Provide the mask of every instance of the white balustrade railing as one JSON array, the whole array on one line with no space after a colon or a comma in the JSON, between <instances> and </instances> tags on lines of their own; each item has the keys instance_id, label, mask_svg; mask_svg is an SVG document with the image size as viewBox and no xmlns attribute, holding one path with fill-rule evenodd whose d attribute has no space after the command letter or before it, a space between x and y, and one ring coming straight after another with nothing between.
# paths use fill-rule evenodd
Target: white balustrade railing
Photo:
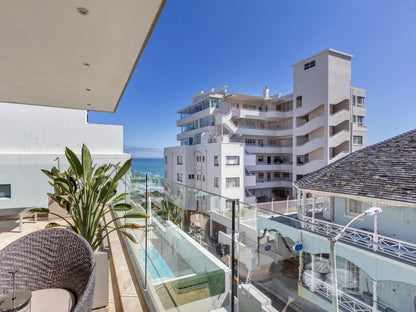
<instances>
[{"instance_id":1,"label":"white balustrade railing","mask_svg":"<svg viewBox=\"0 0 416 312\"><path fill-rule=\"evenodd\" d=\"M347 228L343 236L341 236L340 241L346 242L355 245L397 258L415 263L416 263L416 244L414 244L381 235L374 236L374 233L362 230L351 228ZM344 226L337 224L304 216L302 224L302 228L320 234L330 237L334 237L336 235L342 230Z\"/></svg>"},{"instance_id":2,"label":"white balustrade railing","mask_svg":"<svg viewBox=\"0 0 416 312\"><path fill-rule=\"evenodd\" d=\"M341 290L338 290L338 300L339 306L347 311L356 312L374 312L373 307L358 299L348 294ZM315 278L313 282L313 291L311 287L310 290L311 290L332 301L332 295L333 289L332 285L325 282L320 279ZM305 275L310 275L306 278L312 278L311 274L305 273Z\"/></svg>"}]
</instances>

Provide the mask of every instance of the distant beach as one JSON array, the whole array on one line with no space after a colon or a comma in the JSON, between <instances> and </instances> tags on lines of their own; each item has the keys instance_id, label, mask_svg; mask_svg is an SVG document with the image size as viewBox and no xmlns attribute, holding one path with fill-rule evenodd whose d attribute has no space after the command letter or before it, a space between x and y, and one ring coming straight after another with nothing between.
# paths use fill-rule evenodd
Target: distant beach
<instances>
[{"instance_id":1,"label":"distant beach","mask_svg":"<svg viewBox=\"0 0 416 312\"><path fill-rule=\"evenodd\" d=\"M132 166L131 168L136 171L144 173L148 173L156 176L163 177L163 158L133 158L132 161Z\"/></svg>"}]
</instances>

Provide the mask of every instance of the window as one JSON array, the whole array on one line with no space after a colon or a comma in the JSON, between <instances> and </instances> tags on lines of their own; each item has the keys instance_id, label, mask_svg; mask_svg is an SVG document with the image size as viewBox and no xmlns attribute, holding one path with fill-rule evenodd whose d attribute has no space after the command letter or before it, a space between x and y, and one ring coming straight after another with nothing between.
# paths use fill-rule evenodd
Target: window
<instances>
[{"instance_id":1,"label":"window","mask_svg":"<svg viewBox=\"0 0 416 312\"><path fill-rule=\"evenodd\" d=\"M306 70L315 66L316 65L316 61L314 60L310 62L304 64L304 70Z\"/></svg>"},{"instance_id":2,"label":"window","mask_svg":"<svg viewBox=\"0 0 416 312\"><path fill-rule=\"evenodd\" d=\"M205 182L205 175L202 175L202 181Z\"/></svg>"},{"instance_id":3,"label":"window","mask_svg":"<svg viewBox=\"0 0 416 312\"><path fill-rule=\"evenodd\" d=\"M214 177L214 187L218 188L219 186L219 177Z\"/></svg>"},{"instance_id":4,"label":"window","mask_svg":"<svg viewBox=\"0 0 416 312\"><path fill-rule=\"evenodd\" d=\"M197 181L200 181L201 179L201 175L197 174Z\"/></svg>"},{"instance_id":5,"label":"window","mask_svg":"<svg viewBox=\"0 0 416 312\"><path fill-rule=\"evenodd\" d=\"M364 118L363 116L358 116L354 115L354 123L355 123L359 126L363 126L363 122Z\"/></svg>"},{"instance_id":6,"label":"window","mask_svg":"<svg viewBox=\"0 0 416 312\"><path fill-rule=\"evenodd\" d=\"M218 156L214 156L214 166L219 166Z\"/></svg>"},{"instance_id":7,"label":"window","mask_svg":"<svg viewBox=\"0 0 416 312\"><path fill-rule=\"evenodd\" d=\"M261 179L265 178L264 177L264 173L260 172L258 174L258 178Z\"/></svg>"},{"instance_id":8,"label":"window","mask_svg":"<svg viewBox=\"0 0 416 312\"><path fill-rule=\"evenodd\" d=\"M169 163L168 162L168 157L166 156L164 157L165 161L165 164Z\"/></svg>"},{"instance_id":9,"label":"window","mask_svg":"<svg viewBox=\"0 0 416 312\"><path fill-rule=\"evenodd\" d=\"M302 179L304 175L296 175L296 179L298 180Z\"/></svg>"},{"instance_id":10,"label":"window","mask_svg":"<svg viewBox=\"0 0 416 312\"><path fill-rule=\"evenodd\" d=\"M195 175L193 174L189 174L188 177L188 179L194 179L195 177Z\"/></svg>"},{"instance_id":11,"label":"window","mask_svg":"<svg viewBox=\"0 0 416 312\"><path fill-rule=\"evenodd\" d=\"M240 183L239 184L240 180L239 177L234 177L232 178L226 178L226 188L235 188L239 187Z\"/></svg>"},{"instance_id":12,"label":"window","mask_svg":"<svg viewBox=\"0 0 416 312\"><path fill-rule=\"evenodd\" d=\"M346 215L351 216L356 216L362 213L363 211L362 202L356 200L350 199L347 200L346 211Z\"/></svg>"},{"instance_id":13,"label":"window","mask_svg":"<svg viewBox=\"0 0 416 312\"><path fill-rule=\"evenodd\" d=\"M276 179L280 178L280 172L274 172L273 177Z\"/></svg>"},{"instance_id":14,"label":"window","mask_svg":"<svg viewBox=\"0 0 416 312\"><path fill-rule=\"evenodd\" d=\"M264 156L258 156L257 159L258 162L263 162L264 160Z\"/></svg>"},{"instance_id":15,"label":"window","mask_svg":"<svg viewBox=\"0 0 416 312\"><path fill-rule=\"evenodd\" d=\"M182 165L183 164L183 160L182 156L177 156L177 165Z\"/></svg>"},{"instance_id":16,"label":"window","mask_svg":"<svg viewBox=\"0 0 416 312\"><path fill-rule=\"evenodd\" d=\"M11 185L9 184L2 184L4 185L0 185L0 198L11 198Z\"/></svg>"},{"instance_id":17,"label":"window","mask_svg":"<svg viewBox=\"0 0 416 312\"><path fill-rule=\"evenodd\" d=\"M297 96L296 99L296 108L301 108L302 106L302 96Z\"/></svg>"},{"instance_id":18,"label":"window","mask_svg":"<svg viewBox=\"0 0 416 312\"><path fill-rule=\"evenodd\" d=\"M362 136L353 136L353 144L356 145L362 145Z\"/></svg>"},{"instance_id":19,"label":"window","mask_svg":"<svg viewBox=\"0 0 416 312\"><path fill-rule=\"evenodd\" d=\"M263 139L258 139L258 146L259 146L263 147L264 145ZM264 125L263 123L263 127L264 129Z\"/></svg>"},{"instance_id":20,"label":"window","mask_svg":"<svg viewBox=\"0 0 416 312\"><path fill-rule=\"evenodd\" d=\"M183 181L182 177L182 173L177 173L177 180L178 182L182 182Z\"/></svg>"},{"instance_id":21,"label":"window","mask_svg":"<svg viewBox=\"0 0 416 312\"><path fill-rule=\"evenodd\" d=\"M226 156L226 165L239 165L239 158L240 160L239 156Z\"/></svg>"},{"instance_id":22,"label":"window","mask_svg":"<svg viewBox=\"0 0 416 312\"><path fill-rule=\"evenodd\" d=\"M201 162L201 156L197 156L196 159L197 162Z\"/></svg>"},{"instance_id":23,"label":"window","mask_svg":"<svg viewBox=\"0 0 416 312\"><path fill-rule=\"evenodd\" d=\"M364 99L366 98L359 96L357 96L357 106L365 107L364 106Z\"/></svg>"},{"instance_id":24,"label":"window","mask_svg":"<svg viewBox=\"0 0 416 312\"><path fill-rule=\"evenodd\" d=\"M283 178L290 178L290 173L288 172L283 172L282 174Z\"/></svg>"},{"instance_id":25,"label":"window","mask_svg":"<svg viewBox=\"0 0 416 312\"><path fill-rule=\"evenodd\" d=\"M256 144L256 140L254 139L245 139L245 144L248 145L255 145Z\"/></svg>"},{"instance_id":26,"label":"window","mask_svg":"<svg viewBox=\"0 0 416 312\"><path fill-rule=\"evenodd\" d=\"M202 162L205 162L205 156L202 157Z\"/></svg>"}]
</instances>

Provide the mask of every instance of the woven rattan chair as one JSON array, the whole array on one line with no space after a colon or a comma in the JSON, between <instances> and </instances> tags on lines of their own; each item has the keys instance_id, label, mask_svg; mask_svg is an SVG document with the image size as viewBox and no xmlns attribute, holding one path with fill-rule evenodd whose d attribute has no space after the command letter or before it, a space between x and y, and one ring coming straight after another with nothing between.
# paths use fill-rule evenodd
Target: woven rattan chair
<instances>
[{"instance_id":1,"label":"woven rattan chair","mask_svg":"<svg viewBox=\"0 0 416 312\"><path fill-rule=\"evenodd\" d=\"M93 252L90 246L85 239L70 230L62 228L50 228L31 233L13 242L0 251L0 296L12 292L12 279L8 271L13 268L18 268L19 272L16 275L16 290L23 289L32 291L50 288L61 288L70 291L74 297L75 301L75 305L72 312L91 311L94 290L95 274L95 260Z\"/></svg>"}]
</instances>

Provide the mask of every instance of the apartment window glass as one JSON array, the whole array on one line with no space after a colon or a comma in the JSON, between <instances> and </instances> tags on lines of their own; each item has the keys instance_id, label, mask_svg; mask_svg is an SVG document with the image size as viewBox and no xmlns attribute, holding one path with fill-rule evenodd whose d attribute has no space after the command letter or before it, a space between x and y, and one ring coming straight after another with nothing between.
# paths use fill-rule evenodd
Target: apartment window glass
<instances>
[{"instance_id":1,"label":"apartment window glass","mask_svg":"<svg viewBox=\"0 0 416 312\"><path fill-rule=\"evenodd\" d=\"M262 146L264 146L264 142L263 139L258 139L258 146L264 147ZM264 124L263 127L264 129Z\"/></svg>"},{"instance_id":2,"label":"apartment window glass","mask_svg":"<svg viewBox=\"0 0 416 312\"><path fill-rule=\"evenodd\" d=\"M166 165L168 162L168 157L166 156L164 157L165 163Z\"/></svg>"},{"instance_id":3,"label":"apartment window glass","mask_svg":"<svg viewBox=\"0 0 416 312\"><path fill-rule=\"evenodd\" d=\"M201 179L201 175L197 174L197 181L200 181Z\"/></svg>"},{"instance_id":4,"label":"apartment window glass","mask_svg":"<svg viewBox=\"0 0 416 312\"><path fill-rule=\"evenodd\" d=\"M280 178L280 172L274 172L273 177L276 179Z\"/></svg>"},{"instance_id":5,"label":"apartment window glass","mask_svg":"<svg viewBox=\"0 0 416 312\"><path fill-rule=\"evenodd\" d=\"M359 126L363 126L363 122L364 118L363 116L356 116L356 124Z\"/></svg>"},{"instance_id":6,"label":"apartment window glass","mask_svg":"<svg viewBox=\"0 0 416 312\"><path fill-rule=\"evenodd\" d=\"M297 96L296 99L296 108L301 108L302 106L302 96Z\"/></svg>"},{"instance_id":7,"label":"apartment window glass","mask_svg":"<svg viewBox=\"0 0 416 312\"><path fill-rule=\"evenodd\" d=\"M182 177L182 173L177 173L177 180L178 182L182 182L183 181Z\"/></svg>"},{"instance_id":8,"label":"apartment window glass","mask_svg":"<svg viewBox=\"0 0 416 312\"><path fill-rule=\"evenodd\" d=\"M4 185L0 185L0 198L11 198L11 185L9 184L2 184Z\"/></svg>"},{"instance_id":9,"label":"apartment window glass","mask_svg":"<svg viewBox=\"0 0 416 312\"><path fill-rule=\"evenodd\" d=\"M356 145L362 145L362 136L353 136L353 144Z\"/></svg>"},{"instance_id":10,"label":"apartment window glass","mask_svg":"<svg viewBox=\"0 0 416 312\"><path fill-rule=\"evenodd\" d=\"M219 166L219 163L218 156L214 156L214 166Z\"/></svg>"},{"instance_id":11,"label":"apartment window glass","mask_svg":"<svg viewBox=\"0 0 416 312\"><path fill-rule=\"evenodd\" d=\"M356 216L362 213L363 211L363 209L362 202L356 200L350 199L347 200L346 210L346 214L349 216Z\"/></svg>"},{"instance_id":12,"label":"apartment window glass","mask_svg":"<svg viewBox=\"0 0 416 312\"><path fill-rule=\"evenodd\" d=\"M182 156L177 156L177 165L182 165L183 164L183 160Z\"/></svg>"},{"instance_id":13,"label":"apartment window glass","mask_svg":"<svg viewBox=\"0 0 416 312\"><path fill-rule=\"evenodd\" d=\"M188 177L188 179L194 179L195 177L195 175L193 174L189 174Z\"/></svg>"},{"instance_id":14,"label":"apartment window glass","mask_svg":"<svg viewBox=\"0 0 416 312\"><path fill-rule=\"evenodd\" d=\"M364 106L364 99L366 98L359 96L357 96L357 106L365 107Z\"/></svg>"},{"instance_id":15,"label":"apartment window glass","mask_svg":"<svg viewBox=\"0 0 416 312\"><path fill-rule=\"evenodd\" d=\"M257 159L258 162L263 162L264 160L264 156L258 156Z\"/></svg>"},{"instance_id":16,"label":"apartment window glass","mask_svg":"<svg viewBox=\"0 0 416 312\"><path fill-rule=\"evenodd\" d=\"M306 70L315 66L316 65L316 61L314 60L310 62L304 64L304 70Z\"/></svg>"},{"instance_id":17,"label":"apartment window glass","mask_svg":"<svg viewBox=\"0 0 416 312\"><path fill-rule=\"evenodd\" d=\"M202 181L205 182L205 175L202 175Z\"/></svg>"},{"instance_id":18,"label":"apartment window glass","mask_svg":"<svg viewBox=\"0 0 416 312\"><path fill-rule=\"evenodd\" d=\"M219 177L214 177L214 187L217 188L219 187Z\"/></svg>"},{"instance_id":19,"label":"apartment window glass","mask_svg":"<svg viewBox=\"0 0 416 312\"><path fill-rule=\"evenodd\" d=\"M261 179L265 178L264 177L264 173L260 172L258 174L258 178Z\"/></svg>"},{"instance_id":20,"label":"apartment window glass","mask_svg":"<svg viewBox=\"0 0 416 312\"><path fill-rule=\"evenodd\" d=\"M197 156L196 159L197 162L201 162L201 156Z\"/></svg>"},{"instance_id":21,"label":"apartment window glass","mask_svg":"<svg viewBox=\"0 0 416 312\"><path fill-rule=\"evenodd\" d=\"M234 177L230 178L226 178L226 188L235 188L239 187L240 183L240 181L239 177Z\"/></svg>"},{"instance_id":22,"label":"apartment window glass","mask_svg":"<svg viewBox=\"0 0 416 312\"><path fill-rule=\"evenodd\" d=\"M226 165L239 165L240 161L240 157L238 156L226 156Z\"/></svg>"},{"instance_id":23,"label":"apartment window glass","mask_svg":"<svg viewBox=\"0 0 416 312\"><path fill-rule=\"evenodd\" d=\"M248 145L255 145L256 144L256 140L254 139L245 139L245 144Z\"/></svg>"},{"instance_id":24,"label":"apartment window glass","mask_svg":"<svg viewBox=\"0 0 416 312\"><path fill-rule=\"evenodd\" d=\"M287 178L286 179L290 178L290 173L288 172L283 172L282 174L283 178Z\"/></svg>"}]
</instances>

